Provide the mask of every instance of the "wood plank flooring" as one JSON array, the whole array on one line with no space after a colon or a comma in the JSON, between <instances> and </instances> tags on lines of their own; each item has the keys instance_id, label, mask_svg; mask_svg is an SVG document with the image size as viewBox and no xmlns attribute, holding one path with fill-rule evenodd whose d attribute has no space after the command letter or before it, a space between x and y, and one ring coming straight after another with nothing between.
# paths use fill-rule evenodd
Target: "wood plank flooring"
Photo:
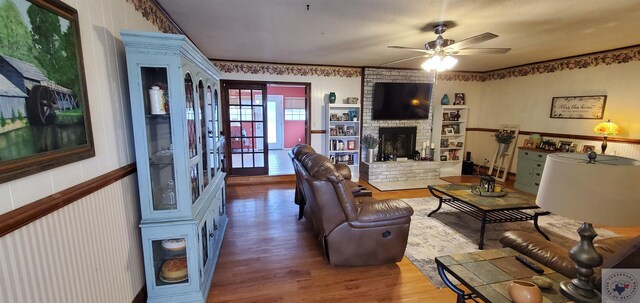
<instances>
[{"instance_id":1,"label":"wood plank flooring","mask_svg":"<svg viewBox=\"0 0 640 303\"><path fill-rule=\"evenodd\" d=\"M212 287L207 302L435 302L455 302L455 296L449 289L436 289L406 257L398 264L362 267L332 267L324 260L319 243L314 239L310 225L304 219L297 221L298 207L293 203L294 183L284 184L229 186L227 190L229 223L216 268Z\"/></svg>"},{"instance_id":2,"label":"wood plank flooring","mask_svg":"<svg viewBox=\"0 0 640 303\"><path fill-rule=\"evenodd\" d=\"M319 243L315 240L310 226L305 219L297 221L298 208L294 203L294 182L270 184L256 185L238 184L227 187L227 210L229 222L216 268L212 287L207 302L406 302L421 302L426 303L455 302L455 294L447 288L441 289L435 288L406 257L398 264L362 267L332 267L324 260ZM375 198L412 198L429 196L428 190L423 189L383 192L378 191L366 183L361 183L373 191ZM464 177L444 178L451 182L466 181ZM631 228L629 233L638 235L640 228Z\"/></svg>"}]
</instances>

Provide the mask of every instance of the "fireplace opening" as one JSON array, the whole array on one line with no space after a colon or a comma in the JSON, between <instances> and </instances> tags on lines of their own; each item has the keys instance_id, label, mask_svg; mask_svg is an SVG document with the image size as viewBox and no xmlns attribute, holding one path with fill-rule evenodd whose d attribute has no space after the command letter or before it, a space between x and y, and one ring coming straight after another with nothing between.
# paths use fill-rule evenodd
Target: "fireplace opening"
<instances>
[{"instance_id":1,"label":"fireplace opening","mask_svg":"<svg viewBox=\"0 0 640 303\"><path fill-rule=\"evenodd\" d=\"M377 157L378 161L384 161L397 158L407 158L412 159L416 146L416 139L417 127L390 127L386 128L380 127L379 132L380 144L379 144Z\"/></svg>"}]
</instances>

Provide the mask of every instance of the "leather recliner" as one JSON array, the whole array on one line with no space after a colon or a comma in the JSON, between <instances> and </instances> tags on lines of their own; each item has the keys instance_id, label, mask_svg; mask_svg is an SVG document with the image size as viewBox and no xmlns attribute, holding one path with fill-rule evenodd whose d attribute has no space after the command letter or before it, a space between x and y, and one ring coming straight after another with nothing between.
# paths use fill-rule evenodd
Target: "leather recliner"
<instances>
[{"instance_id":1,"label":"leather recliner","mask_svg":"<svg viewBox=\"0 0 640 303\"><path fill-rule=\"evenodd\" d=\"M295 204L299 205L299 211L298 220L302 219L304 208L306 204L305 198L302 189L301 181L304 180L300 177L298 169L296 169L296 161L302 161L309 155L317 153L310 145L302 144L296 144L289 153L292 160L295 171L296 177ZM342 164L333 164L338 173L344 178L348 188L350 189L354 196L359 198L364 197L371 197L372 193L351 180L352 176L349 166Z\"/></svg>"},{"instance_id":2,"label":"leather recliner","mask_svg":"<svg viewBox=\"0 0 640 303\"><path fill-rule=\"evenodd\" d=\"M294 165L298 184L306 203L303 213L305 218L312 224L317 239L323 247L323 251L330 264L340 266L354 266L383 264L399 262L403 257L407 242L411 218L413 210L408 204L399 200L377 200L371 197L355 198L349 184L329 159L320 154L309 152L295 158Z\"/></svg>"}]
</instances>

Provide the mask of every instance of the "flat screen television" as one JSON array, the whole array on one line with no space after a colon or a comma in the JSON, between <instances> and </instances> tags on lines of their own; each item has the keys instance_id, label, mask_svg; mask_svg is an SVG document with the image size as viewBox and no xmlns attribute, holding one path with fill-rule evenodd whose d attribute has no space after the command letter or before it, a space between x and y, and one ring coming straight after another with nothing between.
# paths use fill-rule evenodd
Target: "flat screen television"
<instances>
[{"instance_id":1,"label":"flat screen television","mask_svg":"<svg viewBox=\"0 0 640 303\"><path fill-rule=\"evenodd\" d=\"M430 103L433 85L432 83L387 83L379 82L374 85L372 116L372 120L399 120L428 119Z\"/></svg>"}]
</instances>

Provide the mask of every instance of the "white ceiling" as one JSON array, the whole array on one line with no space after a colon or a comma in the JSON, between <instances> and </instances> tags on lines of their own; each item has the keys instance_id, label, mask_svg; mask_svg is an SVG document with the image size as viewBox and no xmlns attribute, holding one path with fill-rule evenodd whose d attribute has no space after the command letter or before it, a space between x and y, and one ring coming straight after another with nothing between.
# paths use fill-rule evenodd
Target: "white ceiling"
<instances>
[{"instance_id":1,"label":"white ceiling","mask_svg":"<svg viewBox=\"0 0 640 303\"><path fill-rule=\"evenodd\" d=\"M422 30L427 24L442 21L454 21L456 26L447 30L442 37L459 41L486 32L496 33L499 37L474 47L511 47L512 51L503 55L484 55L460 56L455 71L486 71L640 44L640 0L595 1L591 0L453 0L447 1L425 0L231 0L157 0L161 5L207 57L214 59L286 63L358 66L377 66L394 60L416 56L416 52L387 48L388 44L419 48L437 37L430 29ZM417 68L425 59L420 58L388 66L403 68Z\"/></svg>"}]
</instances>

